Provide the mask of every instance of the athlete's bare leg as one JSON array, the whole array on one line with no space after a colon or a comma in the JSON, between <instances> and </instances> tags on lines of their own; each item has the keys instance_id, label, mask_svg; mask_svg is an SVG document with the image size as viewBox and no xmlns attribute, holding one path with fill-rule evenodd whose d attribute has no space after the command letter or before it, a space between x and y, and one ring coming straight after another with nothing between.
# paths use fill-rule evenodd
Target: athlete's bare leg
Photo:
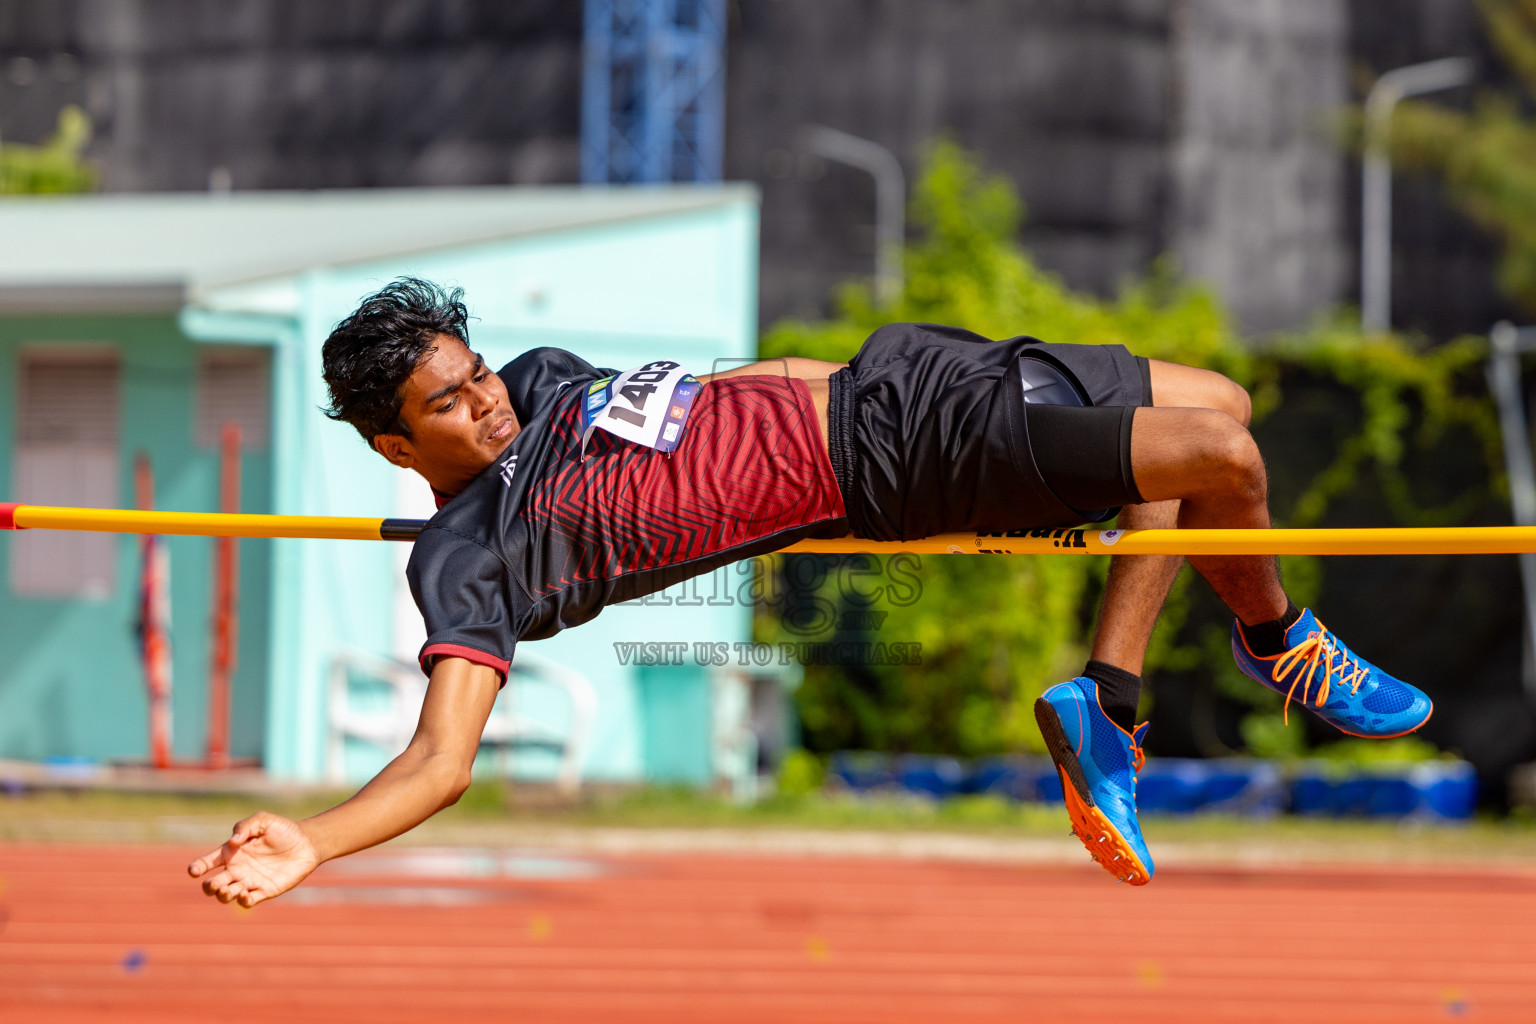
<instances>
[{"instance_id":1,"label":"athlete's bare leg","mask_svg":"<svg viewBox=\"0 0 1536 1024\"><path fill-rule=\"evenodd\" d=\"M1206 408L1137 408L1132 428L1132 470L1139 490L1149 502L1180 500L1176 524L1182 528L1268 528L1267 477L1259 449L1245 427L1230 414ZM1289 602L1280 583L1277 564L1273 556L1208 556L1192 556L1189 561L1245 626L1274 620L1285 614Z\"/></svg>"},{"instance_id":2,"label":"athlete's bare leg","mask_svg":"<svg viewBox=\"0 0 1536 1024\"><path fill-rule=\"evenodd\" d=\"M1156 620L1184 560L1182 556L1112 556L1098 623L1090 657L1139 676ZM1224 412L1246 427L1251 417L1251 405L1246 390L1216 372L1153 360L1150 365L1154 408L1197 408ZM1116 524L1123 529L1172 529L1179 525L1180 502L1174 499L1124 507Z\"/></svg>"},{"instance_id":3,"label":"athlete's bare leg","mask_svg":"<svg viewBox=\"0 0 1536 1024\"><path fill-rule=\"evenodd\" d=\"M1109 664L1135 675L1141 675L1146 651L1158 616L1184 560L1182 556L1143 555L1112 557L1090 656L1092 660ZM1180 502L1172 500L1124 507L1116 524L1123 529L1171 529L1176 527Z\"/></svg>"},{"instance_id":4,"label":"athlete's bare leg","mask_svg":"<svg viewBox=\"0 0 1536 1024\"><path fill-rule=\"evenodd\" d=\"M1208 370L1154 360L1150 360L1150 373L1154 408L1201 408L1225 412L1246 428L1251 419L1251 402L1245 389L1221 374Z\"/></svg>"}]
</instances>

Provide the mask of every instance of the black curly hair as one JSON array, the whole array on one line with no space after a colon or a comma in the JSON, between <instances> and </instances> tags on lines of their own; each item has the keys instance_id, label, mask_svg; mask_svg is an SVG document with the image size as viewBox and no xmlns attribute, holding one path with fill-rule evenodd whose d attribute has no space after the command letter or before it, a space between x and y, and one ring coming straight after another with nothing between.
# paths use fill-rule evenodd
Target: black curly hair
<instances>
[{"instance_id":1,"label":"black curly hair","mask_svg":"<svg viewBox=\"0 0 1536 1024\"><path fill-rule=\"evenodd\" d=\"M461 288L446 289L417 277L401 277L364 299L356 311L335 326L322 348L323 376L330 392L330 405L322 411L332 419L351 423L372 448L376 434L410 435L400 418L402 386L420 362L436 350L436 337L445 334L467 343L467 312Z\"/></svg>"}]
</instances>

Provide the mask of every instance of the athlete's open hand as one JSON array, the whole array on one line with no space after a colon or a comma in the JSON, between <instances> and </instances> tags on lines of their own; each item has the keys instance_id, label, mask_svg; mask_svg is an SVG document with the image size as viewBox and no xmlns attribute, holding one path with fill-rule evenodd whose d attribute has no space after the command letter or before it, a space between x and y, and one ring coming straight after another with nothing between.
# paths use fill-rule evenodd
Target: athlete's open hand
<instances>
[{"instance_id":1,"label":"athlete's open hand","mask_svg":"<svg viewBox=\"0 0 1536 1024\"><path fill-rule=\"evenodd\" d=\"M221 847L191 863L188 870L192 878L201 878L203 891L223 903L237 902L247 908L286 892L305 879L318 866L319 860L312 842L295 821L267 812L259 812L235 824L232 836Z\"/></svg>"}]
</instances>

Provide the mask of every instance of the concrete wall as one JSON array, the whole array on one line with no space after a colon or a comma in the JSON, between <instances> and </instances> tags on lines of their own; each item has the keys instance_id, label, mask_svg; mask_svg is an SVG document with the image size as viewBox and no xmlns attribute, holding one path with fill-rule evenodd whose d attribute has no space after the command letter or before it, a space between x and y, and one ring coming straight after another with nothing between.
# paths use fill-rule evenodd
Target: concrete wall
<instances>
[{"instance_id":1,"label":"concrete wall","mask_svg":"<svg viewBox=\"0 0 1536 1024\"><path fill-rule=\"evenodd\" d=\"M1017 182L1030 211L1023 240L1070 284L1108 294L1160 252L1176 252L1189 272L1213 283L1251 331L1304 324L1331 303L1356 299L1357 166L1326 139L1326 119L1376 72L1458 52L1488 57L1472 0L1076 0L736 0L728 39L726 175L764 188L761 321L824 312L830 288L873 267L873 186L861 172L798 157L795 135L803 123L826 123L892 148L911 176L928 139L949 132ZM99 124L93 151L110 190L312 187L572 182L579 176L581 4L551 0L339 0L321 5L271 0L14 0L0 7L0 137L31 142L46 136L62 103L82 103ZM1434 184L1403 182L1397 192L1397 321L1443 336L1483 328L1509 311L1492 289L1493 245L1447 208ZM1497 61L1484 59L1483 70L1497 84Z\"/></svg>"},{"instance_id":2,"label":"concrete wall","mask_svg":"<svg viewBox=\"0 0 1536 1024\"><path fill-rule=\"evenodd\" d=\"M1255 332L1296 325L1343 296L1346 241L1342 213L1344 160L1328 134L1328 120L1346 100L1347 17L1340 0L1239 4L1207 0L1118 0L1072 5L973 0L945 5L876 0L857 7L792 0L744 7L741 30L732 42L728 154L733 174L765 178L764 312L815 315L830 287L849 275L869 273L873 258L873 189L867 175L800 155L795 136L801 124L819 122L879 141L916 174L925 141L949 133L1015 179L1029 212L1022 240L1074 286L1110 294L1164 251L1175 253L1187 274L1215 285L1242 324Z\"/></svg>"},{"instance_id":3,"label":"concrete wall","mask_svg":"<svg viewBox=\"0 0 1536 1024\"><path fill-rule=\"evenodd\" d=\"M1167 214L1169 247L1187 275L1210 283L1226 299L1237 321L1256 334L1296 326L1343 298L1350 273L1344 198L1345 165L1335 136L1335 120L1347 101L1347 10L1338 0L1303 0L1236 4L1213 0L1181 0L1175 5L1170 35L1171 194Z\"/></svg>"},{"instance_id":4,"label":"concrete wall","mask_svg":"<svg viewBox=\"0 0 1536 1024\"><path fill-rule=\"evenodd\" d=\"M796 137L803 124L820 123L875 141L896 153L910 179L917 175L925 143L945 133L981 154L988 168L1014 178L1029 210L1023 238L1045 264L1079 287L1110 291L1166 247L1164 215L1168 192L1168 4L1147 0L1098 0L1092 3L1019 3L1012 0L964 0L948 3L874 0L853 4L787 0L741 5L740 24L730 40L727 129L727 175L764 183L763 315L766 322L785 314L817 316L830 289L851 275L870 275L873 264L873 186L867 174L804 155Z\"/></svg>"},{"instance_id":5,"label":"concrete wall","mask_svg":"<svg viewBox=\"0 0 1536 1024\"><path fill-rule=\"evenodd\" d=\"M564 0L387 0L218 0L11 0L0 8L0 137L29 142L48 134L63 103L78 103L91 114L99 133L91 154L101 162L108 191L201 190L214 183L242 189L473 184L531 184L577 180L580 171L577 132L580 80L581 4Z\"/></svg>"}]
</instances>

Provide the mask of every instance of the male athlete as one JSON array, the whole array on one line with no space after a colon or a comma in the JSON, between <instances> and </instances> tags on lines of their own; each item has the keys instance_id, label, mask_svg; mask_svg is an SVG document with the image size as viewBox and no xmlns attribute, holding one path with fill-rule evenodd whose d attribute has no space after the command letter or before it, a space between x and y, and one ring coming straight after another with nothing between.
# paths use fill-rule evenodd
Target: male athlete
<instances>
[{"instance_id":1,"label":"male athlete","mask_svg":"<svg viewBox=\"0 0 1536 1024\"><path fill-rule=\"evenodd\" d=\"M660 359L617 378L559 349L534 349L493 373L467 345L467 314L458 292L403 278L370 297L328 337L322 357L334 418L350 422L379 454L430 483L441 506L414 546L407 574L429 634L419 659L430 680L417 731L407 748L350 800L300 823L262 811L238 823L228 843L189 866L209 895L249 907L293 888L321 862L375 845L415 826L465 792L482 731L519 640L543 638L593 618L602 608L805 538L848 536L888 542L942 533L1064 526L1119 517L1125 528L1268 528L1266 474L1248 425L1247 393L1217 373L1131 356L1123 347L1043 343L1024 337L994 342L955 328L897 323L876 331L848 365L796 358L755 364L695 379ZM1096 860L1123 881L1144 885L1154 870L1136 818L1134 787L1146 725L1135 726L1143 658L1156 617L1181 562L1175 556L1113 558L1100 619L1084 675L1050 688L1036 703L1037 720L1062 779L1074 829ZM1272 557L1211 555L1188 559L1234 613L1233 650L1242 671L1353 736L1386 737L1415 730L1433 710L1425 695L1356 656L1311 614L1288 601Z\"/></svg>"}]
</instances>

